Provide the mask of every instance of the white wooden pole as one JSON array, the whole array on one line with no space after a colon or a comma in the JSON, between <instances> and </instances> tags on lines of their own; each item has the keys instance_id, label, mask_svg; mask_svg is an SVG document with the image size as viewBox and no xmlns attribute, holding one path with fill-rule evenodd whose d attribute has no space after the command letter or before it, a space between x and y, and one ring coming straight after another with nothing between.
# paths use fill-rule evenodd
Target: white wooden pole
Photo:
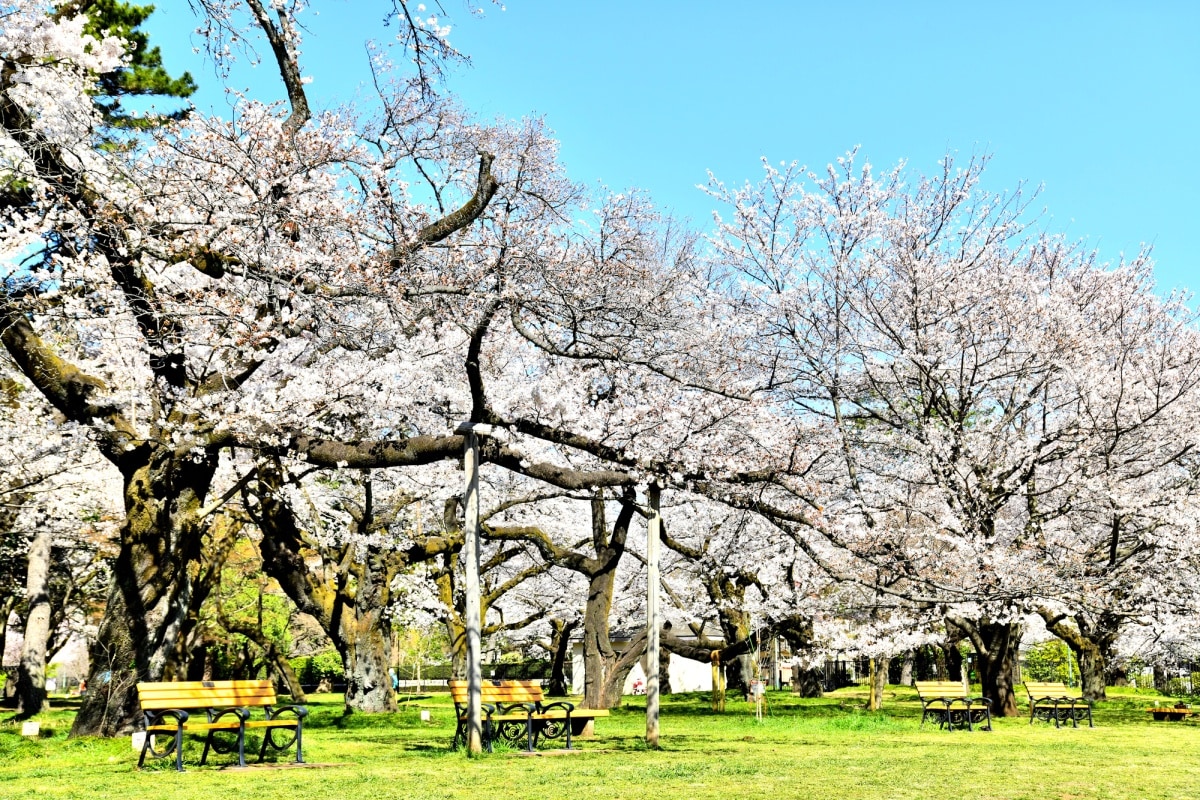
<instances>
[{"instance_id":1,"label":"white wooden pole","mask_svg":"<svg viewBox=\"0 0 1200 800\"><path fill-rule=\"evenodd\" d=\"M479 449L477 435L473 428L465 431L464 466L466 482L463 559L465 575L465 614L468 696L467 715L467 752L472 756L482 753L482 709L481 696L482 680L481 657L481 606L479 544Z\"/></svg>"},{"instance_id":2,"label":"white wooden pole","mask_svg":"<svg viewBox=\"0 0 1200 800\"><path fill-rule=\"evenodd\" d=\"M660 552L661 518L659 509L660 487L656 481L648 485L648 496L650 508L647 530L647 609L646 742L650 748L659 748L659 711L660 689L659 681L660 663L660 630L661 626L659 597L660 593Z\"/></svg>"},{"instance_id":3,"label":"white wooden pole","mask_svg":"<svg viewBox=\"0 0 1200 800\"><path fill-rule=\"evenodd\" d=\"M772 677L772 688L777 691L781 689L782 679L782 668L780 660L781 651L779 637L775 636L773 640Z\"/></svg>"}]
</instances>

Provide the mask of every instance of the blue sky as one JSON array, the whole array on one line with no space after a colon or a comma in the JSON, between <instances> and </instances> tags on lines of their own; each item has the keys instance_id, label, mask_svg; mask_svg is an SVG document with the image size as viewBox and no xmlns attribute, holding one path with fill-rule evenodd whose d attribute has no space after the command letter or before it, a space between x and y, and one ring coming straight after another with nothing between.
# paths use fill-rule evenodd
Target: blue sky
<instances>
[{"instance_id":1,"label":"blue sky","mask_svg":"<svg viewBox=\"0 0 1200 800\"><path fill-rule=\"evenodd\" d=\"M1085 239L1109 261L1153 243L1160 287L1200 286L1200 257L1194 243L1200 209L1200 2L1146 0L1119 2L760 2L753 4L635 0L507 0L504 10L483 0L484 18L473 18L457 0L444 0L454 45L470 56L473 65L453 72L447 87L482 117L543 115L562 143L562 158L576 180L649 191L659 205L703 224L710 218L710 200L697 189L709 169L728 184L759 180L761 156L821 167L856 145L875 166L906 160L913 171L932 172L944 153L989 152L993 157L984 185L999 192L1023 181L1044 187L1038 205L1046 208L1043 227ZM317 107L350 101L366 79L365 39L388 40L383 0L318 1L319 16L309 16L302 65L315 79L309 90ZM193 21L183 0L165 0L148 26L172 70L190 69L202 87L197 105L220 110L225 104L210 66L191 54ZM234 70L233 82L266 99L284 95L269 65Z\"/></svg>"}]
</instances>

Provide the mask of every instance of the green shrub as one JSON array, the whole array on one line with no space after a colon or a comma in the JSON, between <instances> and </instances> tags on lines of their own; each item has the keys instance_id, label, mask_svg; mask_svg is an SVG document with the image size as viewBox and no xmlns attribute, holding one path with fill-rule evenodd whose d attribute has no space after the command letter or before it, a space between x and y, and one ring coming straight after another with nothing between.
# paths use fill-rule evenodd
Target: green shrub
<instances>
[{"instance_id":1,"label":"green shrub","mask_svg":"<svg viewBox=\"0 0 1200 800\"><path fill-rule=\"evenodd\" d=\"M299 680L303 684L314 684L319 682L323 679L340 680L345 676L341 656L334 650L327 650L311 656L295 658L289 661Z\"/></svg>"},{"instance_id":2,"label":"green shrub","mask_svg":"<svg viewBox=\"0 0 1200 800\"><path fill-rule=\"evenodd\" d=\"M1171 677L1167 682L1165 694L1174 697L1186 697L1195 696L1197 693L1196 689L1200 686L1200 672L1193 672L1189 677Z\"/></svg>"},{"instance_id":3,"label":"green shrub","mask_svg":"<svg viewBox=\"0 0 1200 800\"><path fill-rule=\"evenodd\" d=\"M1023 677L1028 680L1039 681L1058 681L1068 684L1077 682L1079 674L1078 664L1074 656L1064 642L1058 639L1054 639L1032 646L1026 651L1022 671Z\"/></svg>"}]
</instances>

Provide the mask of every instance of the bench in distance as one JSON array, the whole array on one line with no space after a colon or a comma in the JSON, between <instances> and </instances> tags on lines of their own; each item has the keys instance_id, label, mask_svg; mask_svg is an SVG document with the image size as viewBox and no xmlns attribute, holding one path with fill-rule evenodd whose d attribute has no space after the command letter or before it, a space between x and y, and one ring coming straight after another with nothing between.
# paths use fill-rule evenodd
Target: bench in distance
<instances>
[{"instance_id":1,"label":"bench in distance","mask_svg":"<svg viewBox=\"0 0 1200 800\"><path fill-rule=\"evenodd\" d=\"M609 715L608 710L578 709L568 701L546 702L540 683L536 681L483 681L481 688L483 717L482 722L483 744L490 753L497 739L532 751L539 739L556 739L564 737L567 750L572 748L572 735L579 735L587 724L596 718ZM466 743L468 688L466 680L450 680L449 685L456 709L457 725L452 745L456 748Z\"/></svg>"},{"instance_id":2,"label":"bench in distance","mask_svg":"<svg viewBox=\"0 0 1200 800\"><path fill-rule=\"evenodd\" d=\"M1047 682L1025 681L1024 685L1026 689L1030 706L1030 725L1036 718L1048 722L1053 720L1057 728L1069 721L1074 727L1078 727L1080 721L1086 718L1090 727L1095 727L1092 718L1091 703L1083 698L1078 691L1070 689L1062 682Z\"/></svg>"},{"instance_id":3,"label":"bench in distance","mask_svg":"<svg viewBox=\"0 0 1200 800\"><path fill-rule=\"evenodd\" d=\"M956 726L974 730L977 724L981 730L991 731L990 702L988 698L970 695L967 689L960 681L916 681L915 684L923 709L921 725L928 719L932 719L938 723L939 727L951 730Z\"/></svg>"}]
</instances>

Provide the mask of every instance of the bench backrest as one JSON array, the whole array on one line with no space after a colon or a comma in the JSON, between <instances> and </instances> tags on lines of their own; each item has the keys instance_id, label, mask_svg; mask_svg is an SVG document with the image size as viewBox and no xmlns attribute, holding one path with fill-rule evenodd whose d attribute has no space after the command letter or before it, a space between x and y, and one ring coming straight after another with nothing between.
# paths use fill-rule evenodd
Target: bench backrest
<instances>
[{"instance_id":1,"label":"bench backrest","mask_svg":"<svg viewBox=\"0 0 1200 800\"><path fill-rule=\"evenodd\" d=\"M543 689L537 681L485 681L481 685L482 703L541 703L544 699ZM453 701L458 705L465 705L468 700L468 686L466 680L450 680L449 685Z\"/></svg>"},{"instance_id":2,"label":"bench backrest","mask_svg":"<svg viewBox=\"0 0 1200 800\"><path fill-rule=\"evenodd\" d=\"M221 681L142 682L137 684L139 701L143 710L174 709L189 709L217 707L271 706L276 704L276 697L272 682L268 680L228 680Z\"/></svg>"},{"instance_id":3,"label":"bench backrest","mask_svg":"<svg viewBox=\"0 0 1200 800\"><path fill-rule=\"evenodd\" d=\"M1049 697L1057 698L1062 697L1079 697L1081 692L1069 688L1062 682L1047 682L1025 681L1024 684L1030 699L1034 700Z\"/></svg>"},{"instance_id":4,"label":"bench backrest","mask_svg":"<svg viewBox=\"0 0 1200 800\"><path fill-rule=\"evenodd\" d=\"M943 697L968 698L968 692L961 681L916 681L915 686L919 696L924 699Z\"/></svg>"}]
</instances>

